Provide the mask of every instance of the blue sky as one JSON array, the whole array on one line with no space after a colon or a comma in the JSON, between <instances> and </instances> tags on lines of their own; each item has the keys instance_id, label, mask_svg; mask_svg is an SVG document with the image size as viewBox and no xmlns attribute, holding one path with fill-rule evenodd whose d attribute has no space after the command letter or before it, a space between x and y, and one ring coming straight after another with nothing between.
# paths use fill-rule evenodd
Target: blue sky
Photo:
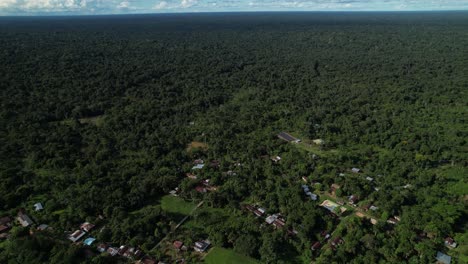
<instances>
[{"instance_id":1,"label":"blue sky","mask_svg":"<svg viewBox=\"0 0 468 264\"><path fill-rule=\"evenodd\" d=\"M241 11L408 11L431 10L468 10L468 0L0 0L0 15L75 15L153 13L196 12L218 12Z\"/></svg>"}]
</instances>

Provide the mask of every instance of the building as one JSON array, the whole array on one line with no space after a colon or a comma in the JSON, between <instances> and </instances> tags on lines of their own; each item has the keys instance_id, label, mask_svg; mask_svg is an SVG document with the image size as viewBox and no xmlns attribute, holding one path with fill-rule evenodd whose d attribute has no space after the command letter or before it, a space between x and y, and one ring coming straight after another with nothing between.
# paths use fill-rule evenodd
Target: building
<instances>
[{"instance_id":1,"label":"building","mask_svg":"<svg viewBox=\"0 0 468 264\"><path fill-rule=\"evenodd\" d=\"M445 246L446 246L450 248L455 248L457 247L457 243L455 242L453 238L449 237L447 237L444 242Z\"/></svg>"},{"instance_id":2,"label":"building","mask_svg":"<svg viewBox=\"0 0 468 264\"><path fill-rule=\"evenodd\" d=\"M352 196L349 196L348 200L349 204L354 205L358 202L358 197L354 195L350 195Z\"/></svg>"},{"instance_id":3,"label":"building","mask_svg":"<svg viewBox=\"0 0 468 264\"><path fill-rule=\"evenodd\" d=\"M276 163L280 161L281 159L281 157L279 156L275 156L271 158L272 161Z\"/></svg>"},{"instance_id":4,"label":"building","mask_svg":"<svg viewBox=\"0 0 468 264\"><path fill-rule=\"evenodd\" d=\"M68 239L72 241L73 242L75 242L81 239L86 233L84 231L80 230L77 230L73 232L73 233L68 236Z\"/></svg>"},{"instance_id":5,"label":"building","mask_svg":"<svg viewBox=\"0 0 468 264\"><path fill-rule=\"evenodd\" d=\"M33 222L29 216L25 214L24 210L20 210L20 212L18 214L17 220L18 220L20 224L24 227L26 227L33 224Z\"/></svg>"},{"instance_id":6,"label":"building","mask_svg":"<svg viewBox=\"0 0 468 264\"><path fill-rule=\"evenodd\" d=\"M177 240L173 242L173 245L175 249L180 250L182 248L183 244L183 243L184 242L180 241Z\"/></svg>"},{"instance_id":7,"label":"building","mask_svg":"<svg viewBox=\"0 0 468 264\"><path fill-rule=\"evenodd\" d=\"M288 142L298 143L302 141L301 140L296 138L285 132L282 132L277 135L278 137L279 138Z\"/></svg>"},{"instance_id":8,"label":"building","mask_svg":"<svg viewBox=\"0 0 468 264\"><path fill-rule=\"evenodd\" d=\"M312 247L311 245L311 250L314 251L320 249L321 245L321 243L317 241L318 242L313 243Z\"/></svg>"},{"instance_id":9,"label":"building","mask_svg":"<svg viewBox=\"0 0 468 264\"><path fill-rule=\"evenodd\" d=\"M438 250L436 257L437 263L440 264L450 264L451 262L451 256L445 254L439 251Z\"/></svg>"},{"instance_id":10,"label":"building","mask_svg":"<svg viewBox=\"0 0 468 264\"><path fill-rule=\"evenodd\" d=\"M86 232L88 232L94 228L96 226L88 222L86 222L80 225L80 229Z\"/></svg>"},{"instance_id":11,"label":"building","mask_svg":"<svg viewBox=\"0 0 468 264\"><path fill-rule=\"evenodd\" d=\"M394 225L398 223L398 220L392 217L388 219L387 222L387 223L392 224Z\"/></svg>"},{"instance_id":12,"label":"building","mask_svg":"<svg viewBox=\"0 0 468 264\"><path fill-rule=\"evenodd\" d=\"M278 217L278 215L276 214L272 214L274 215L269 215L265 220L266 223L268 224L272 224Z\"/></svg>"},{"instance_id":13,"label":"building","mask_svg":"<svg viewBox=\"0 0 468 264\"><path fill-rule=\"evenodd\" d=\"M117 255L119 251L118 249L113 247L109 247L106 251L108 253L112 256L113 256Z\"/></svg>"},{"instance_id":14,"label":"building","mask_svg":"<svg viewBox=\"0 0 468 264\"><path fill-rule=\"evenodd\" d=\"M200 252L204 252L210 247L211 243L209 240L203 240L195 242L194 249L195 251Z\"/></svg>"},{"instance_id":15,"label":"building","mask_svg":"<svg viewBox=\"0 0 468 264\"><path fill-rule=\"evenodd\" d=\"M325 143L326 142L322 139L315 139L311 141L313 142L313 143L320 146L320 145L324 145Z\"/></svg>"},{"instance_id":16,"label":"building","mask_svg":"<svg viewBox=\"0 0 468 264\"><path fill-rule=\"evenodd\" d=\"M97 250L101 253L105 252L108 248L108 245L105 243L100 243L99 245L98 243Z\"/></svg>"},{"instance_id":17,"label":"building","mask_svg":"<svg viewBox=\"0 0 468 264\"><path fill-rule=\"evenodd\" d=\"M360 173L361 171L361 169L357 168L353 168L350 170L354 173Z\"/></svg>"},{"instance_id":18,"label":"building","mask_svg":"<svg viewBox=\"0 0 468 264\"><path fill-rule=\"evenodd\" d=\"M199 170L204 168L204 164L198 164L194 166L193 165L192 170Z\"/></svg>"},{"instance_id":19,"label":"building","mask_svg":"<svg viewBox=\"0 0 468 264\"><path fill-rule=\"evenodd\" d=\"M43 210L43 205L40 203L36 203L35 205L34 203L35 211L39 211Z\"/></svg>"},{"instance_id":20,"label":"building","mask_svg":"<svg viewBox=\"0 0 468 264\"><path fill-rule=\"evenodd\" d=\"M46 228L47 230L49 226L46 224L42 224L38 226L37 229L37 230L42 231L46 230Z\"/></svg>"}]
</instances>

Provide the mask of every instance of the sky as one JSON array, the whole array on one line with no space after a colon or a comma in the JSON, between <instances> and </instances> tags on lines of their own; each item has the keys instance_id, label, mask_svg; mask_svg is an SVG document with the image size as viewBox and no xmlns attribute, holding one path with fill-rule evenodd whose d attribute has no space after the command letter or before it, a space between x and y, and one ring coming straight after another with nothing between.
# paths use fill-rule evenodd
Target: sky
<instances>
[{"instance_id":1,"label":"sky","mask_svg":"<svg viewBox=\"0 0 468 264\"><path fill-rule=\"evenodd\" d=\"M265 11L422 11L445 10L468 10L468 0L0 0L0 15L69 15L118 14L155 13L207 12Z\"/></svg>"}]
</instances>

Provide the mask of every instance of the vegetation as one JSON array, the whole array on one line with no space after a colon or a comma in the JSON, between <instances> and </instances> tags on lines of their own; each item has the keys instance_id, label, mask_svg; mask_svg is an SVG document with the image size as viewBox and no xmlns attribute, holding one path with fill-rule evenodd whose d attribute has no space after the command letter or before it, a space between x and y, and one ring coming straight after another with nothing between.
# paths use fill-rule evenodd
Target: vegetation
<instances>
[{"instance_id":1,"label":"vegetation","mask_svg":"<svg viewBox=\"0 0 468 264\"><path fill-rule=\"evenodd\" d=\"M171 263L183 258L192 263L202 261L206 253L192 252L195 241L209 239L214 247L205 259L206 263L251 258L266 263L433 263L438 250L452 256L455 262L466 262L468 185L467 174L468 59L468 17L466 12L426 13L326 13L195 14L52 18L0 18L0 195L0 216L15 216L22 207L35 223L26 229L16 224L8 231L9 237L0 241L0 263L127 263L127 258L98 253L94 245L71 244L64 232L71 233L87 220L98 227L90 233L100 242L137 247L150 257ZM343 201L348 212L338 216L319 206L319 200ZM286 224L276 229L265 222L265 217L280 212ZM301 139L301 143L289 143L276 137L283 130ZM265 215L260 217L245 209L247 205L265 208ZM305 183L319 198L317 202L306 197L302 188ZM460 246L452 250L443 245L446 237L453 237ZM205 202L178 228L174 227L201 201ZM171 243L175 240L181 240L189 249L177 251ZM43 232L35 230L40 223L53 228ZM192 169L198 158L206 165L201 169ZM358 197L355 206L347 204L350 195ZM33 204L43 203L44 210L35 212ZM178 197L166 196L178 186ZM317 240L321 243L320 250L310 250ZM339 236L344 242L336 246L331 243ZM320 234L325 231L331 234L330 240ZM386 222L395 217L400 220L395 224ZM369 204L379 209L365 211ZM331 184L340 186L333 194ZM350 168L360 168L360 173L353 173ZM313 143L322 138L324 144ZM275 163L271 157L282 158ZM366 217L355 216L361 211Z\"/></svg>"}]
</instances>

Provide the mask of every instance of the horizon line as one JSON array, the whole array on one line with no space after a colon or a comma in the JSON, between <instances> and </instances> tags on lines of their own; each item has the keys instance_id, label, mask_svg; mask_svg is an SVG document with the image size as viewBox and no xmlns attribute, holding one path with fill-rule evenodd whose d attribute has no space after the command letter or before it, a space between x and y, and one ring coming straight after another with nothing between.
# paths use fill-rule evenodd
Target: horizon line
<instances>
[{"instance_id":1,"label":"horizon line","mask_svg":"<svg viewBox=\"0 0 468 264\"><path fill-rule=\"evenodd\" d=\"M160 12L125 13L111 13L89 14L68 14L64 13L60 14L52 14L48 13L40 14L36 13L26 14L10 14L4 15L0 14L0 18L5 17L86 17L109 16L127 16L150 15L178 15L209 14L219 14L258 13L440 13L463 12L468 12L468 9L440 10L436 9L430 10L419 10L416 9L412 10L306 10L302 11L296 10L257 10L249 11L251 10L228 11L182 11Z\"/></svg>"}]
</instances>

